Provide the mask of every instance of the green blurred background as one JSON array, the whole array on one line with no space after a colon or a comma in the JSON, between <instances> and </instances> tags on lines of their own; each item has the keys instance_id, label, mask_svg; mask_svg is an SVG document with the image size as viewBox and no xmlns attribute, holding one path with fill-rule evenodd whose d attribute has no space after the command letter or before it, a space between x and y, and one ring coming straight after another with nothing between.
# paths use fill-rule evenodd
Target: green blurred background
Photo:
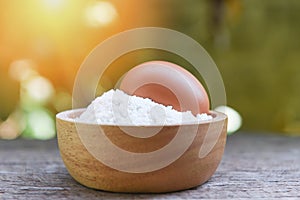
<instances>
[{"instance_id":1,"label":"green blurred background","mask_svg":"<svg viewBox=\"0 0 300 200\"><path fill-rule=\"evenodd\" d=\"M243 118L242 130L262 132L268 132L291 135L300 135L300 95L298 87L300 83L300 1L294 0L186 0L149 0L145 1L135 0L122 1L118 0L93 1L79 0L75 1L67 0L30 0L26 1L13 0L0 2L0 139L13 139L19 137L42 139L49 139L55 137L55 123L54 118L56 113L71 108L71 98L74 79L82 61L95 46L112 35L131 28L149 26L158 26L173 29L186 34L198 41L209 53L216 63L223 77L226 89L228 105L237 110ZM134 52L121 57L113 63L99 84L99 94L103 91L111 88L122 73L117 66L125 66L129 69L138 63L153 59L161 59L175 62L189 69L187 62L169 53L148 50L141 52Z\"/></svg>"}]
</instances>

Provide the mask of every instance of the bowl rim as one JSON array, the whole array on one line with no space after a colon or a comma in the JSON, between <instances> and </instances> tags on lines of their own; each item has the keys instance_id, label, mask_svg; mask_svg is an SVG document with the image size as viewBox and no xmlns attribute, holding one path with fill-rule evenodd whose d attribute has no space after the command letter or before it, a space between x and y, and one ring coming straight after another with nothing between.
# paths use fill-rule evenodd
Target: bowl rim
<instances>
[{"instance_id":1,"label":"bowl rim","mask_svg":"<svg viewBox=\"0 0 300 200\"><path fill-rule=\"evenodd\" d=\"M122 124L100 124L84 122L75 120L76 114L84 112L87 108L79 108L75 109L72 109L63 111L56 114L56 120L58 119L67 122L76 124L95 125L103 127L107 126L108 127L163 127L172 127L185 125L201 125L214 123L226 120L228 118L227 115L221 112L210 110L208 114L212 116L213 118L214 119L203 120L196 122L198 123L193 123L169 124L165 125L165 124L146 125L142 125ZM73 117L69 116L71 115L75 116Z\"/></svg>"}]
</instances>

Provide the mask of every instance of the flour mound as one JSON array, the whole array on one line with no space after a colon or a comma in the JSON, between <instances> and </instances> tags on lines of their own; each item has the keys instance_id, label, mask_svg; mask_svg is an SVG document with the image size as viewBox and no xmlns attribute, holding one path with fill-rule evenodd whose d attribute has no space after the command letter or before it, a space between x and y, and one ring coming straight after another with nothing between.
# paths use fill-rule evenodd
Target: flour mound
<instances>
[{"instance_id":1,"label":"flour mound","mask_svg":"<svg viewBox=\"0 0 300 200\"><path fill-rule=\"evenodd\" d=\"M211 120L212 116L206 114L206 113L194 115L189 111L183 112L179 112L171 107L173 106L165 106L161 104L155 102L148 98L144 98L135 96L131 96L127 94L120 90L113 90L113 89L106 92L101 96L96 98L87 108L76 120L78 122L107 125L133 125L137 126L158 125L171 125L186 124L197 123L201 121L207 120Z\"/></svg>"}]
</instances>

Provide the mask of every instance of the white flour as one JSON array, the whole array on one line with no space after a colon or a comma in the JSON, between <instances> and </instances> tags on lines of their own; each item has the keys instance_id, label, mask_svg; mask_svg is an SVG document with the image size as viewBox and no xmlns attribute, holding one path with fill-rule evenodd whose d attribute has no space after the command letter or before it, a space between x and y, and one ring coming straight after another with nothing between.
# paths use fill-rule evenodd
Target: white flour
<instances>
[{"instance_id":1,"label":"white flour","mask_svg":"<svg viewBox=\"0 0 300 200\"><path fill-rule=\"evenodd\" d=\"M172 106L165 106L152 101L151 99L134 96L130 96L120 90L110 90L106 92L101 96L96 98L87 108L76 121L81 122L96 124L111 125L165 125L186 124L195 123L200 121L212 119L212 116L205 114L199 114L195 117L190 111L184 112L179 112L173 109L172 110Z\"/></svg>"}]
</instances>

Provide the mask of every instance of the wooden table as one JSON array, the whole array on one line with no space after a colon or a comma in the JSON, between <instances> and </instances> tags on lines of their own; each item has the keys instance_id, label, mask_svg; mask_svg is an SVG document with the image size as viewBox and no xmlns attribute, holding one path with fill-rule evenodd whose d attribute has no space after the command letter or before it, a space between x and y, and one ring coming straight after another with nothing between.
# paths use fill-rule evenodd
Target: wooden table
<instances>
[{"instance_id":1,"label":"wooden table","mask_svg":"<svg viewBox=\"0 0 300 200\"><path fill-rule=\"evenodd\" d=\"M193 189L173 193L163 194L123 194L106 192L89 189L75 182L66 170L60 157L56 141L32 141L26 140L4 141L0 141L0 199L43 199L122 199L234 199L300 199L300 137L294 138L279 136L243 133L239 133L229 137L224 156L222 162L213 177L205 184Z\"/></svg>"}]
</instances>

